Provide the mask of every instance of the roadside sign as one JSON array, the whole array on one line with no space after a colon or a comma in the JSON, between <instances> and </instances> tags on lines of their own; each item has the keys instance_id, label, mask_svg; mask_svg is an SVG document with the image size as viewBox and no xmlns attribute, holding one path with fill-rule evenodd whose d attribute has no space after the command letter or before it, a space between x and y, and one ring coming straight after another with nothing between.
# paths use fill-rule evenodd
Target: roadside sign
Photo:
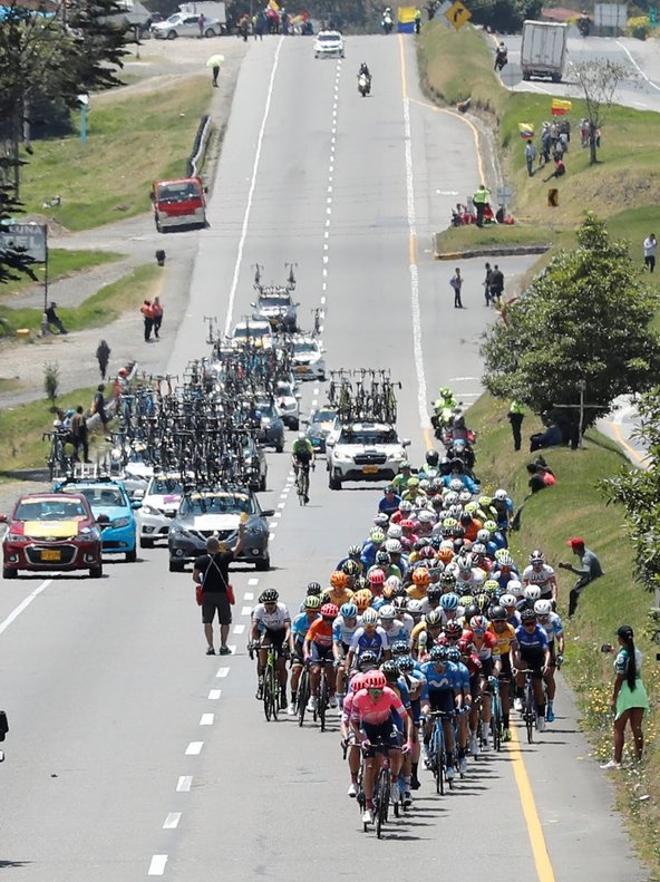
<instances>
[{"instance_id":1,"label":"roadside sign","mask_svg":"<svg viewBox=\"0 0 660 882\"><path fill-rule=\"evenodd\" d=\"M466 24L471 17L471 13L460 0L456 0L444 14L449 22L457 31Z\"/></svg>"},{"instance_id":2,"label":"roadside sign","mask_svg":"<svg viewBox=\"0 0 660 882\"><path fill-rule=\"evenodd\" d=\"M444 0L441 4L436 7L434 14L434 19L439 21L447 28L452 27L446 16L447 11L452 7L452 0Z\"/></svg>"},{"instance_id":3,"label":"roadside sign","mask_svg":"<svg viewBox=\"0 0 660 882\"><path fill-rule=\"evenodd\" d=\"M13 249L22 249L38 263L45 263L47 259L47 226L31 223L0 224L0 249L8 250Z\"/></svg>"}]
</instances>

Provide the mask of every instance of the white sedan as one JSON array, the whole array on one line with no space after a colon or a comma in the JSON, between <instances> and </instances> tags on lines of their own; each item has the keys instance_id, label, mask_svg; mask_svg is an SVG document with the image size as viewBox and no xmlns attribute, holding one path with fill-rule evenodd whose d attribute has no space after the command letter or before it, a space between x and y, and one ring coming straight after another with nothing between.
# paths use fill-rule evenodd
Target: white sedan
<instances>
[{"instance_id":1,"label":"white sedan","mask_svg":"<svg viewBox=\"0 0 660 882\"><path fill-rule=\"evenodd\" d=\"M295 377L300 380L315 379L326 381L326 367L323 348L317 339L312 337L302 337L294 340L293 346L292 369Z\"/></svg>"},{"instance_id":2,"label":"white sedan","mask_svg":"<svg viewBox=\"0 0 660 882\"><path fill-rule=\"evenodd\" d=\"M158 539L167 540L171 522L177 513L183 492L182 482L178 474L152 476L142 498L142 505L138 512L140 544L144 548L151 548Z\"/></svg>"},{"instance_id":3,"label":"white sedan","mask_svg":"<svg viewBox=\"0 0 660 882\"><path fill-rule=\"evenodd\" d=\"M324 57L337 57L344 58L344 43L342 34L338 31L332 30L325 30L318 33L314 46L314 52L315 58Z\"/></svg>"},{"instance_id":4,"label":"white sedan","mask_svg":"<svg viewBox=\"0 0 660 882\"><path fill-rule=\"evenodd\" d=\"M151 31L154 38L173 40L180 36L198 37L202 35L206 37L220 36L222 32L221 22L217 18L204 17L202 28L200 30L200 16L196 14L177 12L164 21L152 24Z\"/></svg>"}]
</instances>

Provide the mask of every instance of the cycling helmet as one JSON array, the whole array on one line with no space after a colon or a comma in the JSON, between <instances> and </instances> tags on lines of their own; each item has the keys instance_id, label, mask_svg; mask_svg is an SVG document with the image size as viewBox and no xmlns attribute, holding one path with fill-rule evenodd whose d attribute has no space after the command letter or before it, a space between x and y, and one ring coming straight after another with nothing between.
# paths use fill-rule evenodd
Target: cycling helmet
<instances>
[{"instance_id":1,"label":"cycling helmet","mask_svg":"<svg viewBox=\"0 0 660 882\"><path fill-rule=\"evenodd\" d=\"M552 602L547 599L538 599L534 604L534 612L540 617L544 617L549 615L552 611Z\"/></svg>"},{"instance_id":2,"label":"cycling helmet","mask_svg":"<svg viewBox=\"0 0 660 882\"><path fill-rule=\"evenodd\" d=\"M460 491L458 496L459 502L464 505L470 502L472 498L472 495L469 490L465 489Z\"/></svg>"},{"instance_id":3,"label":"cycling helmet","mask_svg":"<svg viewBox=\"0 0 660 882\"><path fill-rule=\"evenodd\" d=\"M449 611L457 609L459 602L459 598L457 594L453 592L448 593L443 595L440 600L440 604L444 610Z\"/></svg>"},{"instance_id":4,"label":"cycling helmet","mask_svg":"<svg viewBox=\"0 0 660 882\"><path fill-rule=\"evenodd\" d=\"M457 664L461 662L461 654L460 650L456 647L447 647L446 650L447 656L447 660L452 663Z\"/></svg>"},{"instance_id":5,"label":"cycling helmet","mask_svg":"<svg viewBox=\"0 0 660 882\"><path fill-rule=\"evenodd\" d=\"M277 602L279 598L279 592L275 589L266 589L260 594L259 599L259 603L270 603Z\"/></svg>"},{"instance_id":6,"label":"cycling helmet","mask_svg":"<svg viewBox=\"0 0 660 882\"><path fill-rule=\"evenodd\" d=\"M428 547L430 543L429 539L425 537L421 537L415 541L413 545L413 549L418 552L421 552L424 548Z\"/></svg>"},{"instance_id":7,"label":"cycling helmet","mask_svg":"<svg viewBox=\"0 0 660 882\"><path fill-rule=\"evenodd\" d=\"M486 495L481 495L478 500L479 505L483 508L487 508L491 506L492 500L491 496Z\"/></svg>"},{"instance_id":8,"label":"cycling helmet","mask_svg":"<svg viewBox=\"0 0 660 882\"><path fill-rule=\"evenodd\" d=\"M362 551L361 546L357 544L354 544L348 547L348 557L359 557Z\"/></svg>"},{"instance_id":9,"label":"cycling helmet","mask_svg":"<svg viewBox=\"0 0 660 882\"><path fill-rule=\"evenodd\" d=\"M442 627L442 615L440 611L436 610L431 610L426 614L425 619L426 625L429 627Z\"/></svg>"},{"instance_id":10,"label":"cycling helmet","mask_svg":"<svg viewBox=\"0 0 660 882\"><path fill-rule=\"evenodd\" d=\"M501 606L507 608L514 607L516 604L516 597L510 593L506 593L500 597L500 602Z\"/></svg>"},{"instance_id":11,"label":"cycling helmet","mask_svg":"<svg viewBox=\"0 0 660 882\"><path fill-rule=\"evenodd\" d=\"M402 551L402 546L401 542L397 539L388 539L385 544L385 550L390 554L400 554Z\"/></svg>"},{"instance_id":12,"label":"cycling helmet","mask_svg":"<svg viewBox=\"0 0 660 882\"><path fill-rule=\"evenodd\" d=\"M482 612L487 609L490 603L490 599L488 595L483 593L479 593L475 598L475 602Z\"/></svg>"},{"instance_id":13,"label":"cycling helmet","mask_svg":"<svg viewBox=\"0 0 660 882\"><path fill-rule=\"evenodd\" d=\"M403 674L412 672L415 668L415 662L413 658L409 655L404 655L397 660L397 665L399 672Z\"/></svg>"},{"instance_id":14,"label":"cycling helmet","mask_svg":"<svg viewBox=\"0 0 660 882\"><path fill-rule=\"evenodd\" d=\"M494 579L486 579L483 585L483 592L489 595L492 595L498 592L500 587L498 581Z\"/></svg>"},{"instance_id":15,"label":"cycling helmet","mask_svg":"<svg viewBox=\"0 0 660 882\"><path fill-rule=\"evenodd\" d=\"M375 558L375 564L381 567L385 566L389 566L390 562L390 558L388 552L384 550L381 550L376 553Z\"/></svg>"},{"instance_id":16,"label":"cycling helmet","mask_svg":"<svg viewBox=\"0 0 660 882\"><path fill-rule=\"evenodd\" d=\"M321 607L321 601L319 597L315 595L310 595L305 598L304 606L306 610L319 610Z\"/></svg>"},{"instance_id":17,"label":"cycling helmet","mask_svg":"<svg viewBox=\"0 0 660 882\"><path fill-rule=\"evenodd\" d=\"M368 588L368 583L365 575L361 574L354 579L354 583L353 587L355 591Z\"/></svg>"},{"instance_id":18,"label":"cycling helmet","mask_svg":"<svg viewBox=\"0 0 660 882\"><path fill-rule=\"evenodd\" d=\"M378 622L378 614L376 610L371 608L367 608L362 615L362 624L366 626L371 625L375 626Z\"/></svg>"},{"instance_id":19,"label":"cycling helmet","mask_svg":"<svg viewBox=\"0 0 660 882\"><path fill-rule=\"evenodd\" d=\"M412 512L413 508L412 503L407 500L402 500L399 505L399 511L404 514Z\"/></svg>"},{"instance_id":20,"label":"cycling helmet","mask_svg":"<svg viewBox=\"0 0 660 882\"><path fill-rule=\"evenodd\" d=\"M503 606L495 606L491 608L490 614L490 618L492 622L501 621L506 621L507 617L507 613Z\"/></svg>"},{"instance_id":21,"label":"cycling helmet","mask_svg":"<svg viewBox=\"0 0 660 882\"><path fill-rule=\"evenodd\" d=\"M382 674L383 673L388 681L389 682L395 682L398 678L399 674L399 670L397 662L393 660L385 661L381 667Z\"/></svg>"},{"instance_id":22,"label":"cycling helmet","mask_svg":"<svg viewBox=\"0 0 660 882\"><path fill-rule=\"evenodd\" d=\"M472 516L474 514L478 511L478 502L470 501L465 504L464 508L464 512Z\"/></svg>"},{"instance_id":23,"label":"cycling helmet","mask_svg":"<svg viewBox=\"0 0 660 882\"><path fill-rule=\"evenodd\" d=\"M317 582L311 582L307 584L306 592L307 596L319 596L322 591L322 586Z\"/></svg>"},{"instance_id":24,"label":"cycling helmet","mask_svg":"<svg viewBox=\"0 0 660 882\"><path fill-rule=\"evenodd\" d=\"M459 597L459 606L464 608L464 610L471 604L473 599L471 595L467 594Z\"/></svg>"},{"instance_id":25,"label":"cycling helmet","mask_svg":"<svg viewBox=\"0 0 660 882\"><path fill-rule=\"evenodd\" d=\"M531 564L538 563L545 563L545 558L543 553L540 549L536 549L531 552L529 557L529 561Z\"/></svg>"},{"instance_id":26,"label":"cycling helmet","mask_svg":"<svg viewBox=\"0 0 660 882\"><path fill-rule=\"evenodd\" d=\"M523 624L529 622L536 622L537 617L535 612L531 609L527 609L522 611L521 616L521 620Z\"/></svg>"},{"instance_id":27,"label":"cycling helmet","mask_svg":"<svg viewBox=\"0 0 660 882\"><path fill-rule=\"evenodd\" d=\"M418 521L421 523L425 523L427 524L435 522L435 517L434 513L428 510L422 510L418 515Z\"/></svg>"},{"instance_id":28,"label":"cycling helmet","mask_svg":"<svg viewBox=\"0 0 660 882\"><path fill-rule=\"evenodd\" d=\"M486 548L484 544L479 542L475 542L472 546L472 552L474 556L483 557L486 552Z\"/></svg>"},{"instance_id":29,"label":"cycling helmet","mask_svg":"<svg viewBox=\"0 0 660 882\"><path fill-rule=\"evenodd\" d=\"M535 602L540 599L541 595L541 589L536 585L529 585L524 589L523 594L526 600L530 601Z\"/></svg>"},{"instance_id":30,"label":"cycling helmet","mask_svg":"<svg viewBox=\"0 0 660 882\"><path fill-rule=\"evenodd\" d=\"M488 619L482 615L478 615L471 618L469 624L471 629L476 633L485 633L488 627L489 623Z\"/></svg>"},{"instance_id":31,"label":"cycling helmet","mask_svg":"<svg viewBox=\"0 0 660 882\"><path fill-rule=\"evenodd\" d=\"M377 586L384 585L385 581L385 574L383 570L379 568L373 568L368 574L367 578L370 585L375 585Z\"/></svg>"},{"instance_id":32,"label":"cycling helmet","mask_svg":"<svg viewBox=\"0 0 660 882\"><path fill-rule=\"evenodd\" d=\"M377 665L378 659L377 653L371 650L364 650L361 654L358 659L358 668L361 670L369 666L373 666Z\"/></svg>"},{"instance_id":33,"label":"cycling helmet","mask_svg":"<svg viewBox=\"0 0 660 882\"><path fill-rule=\"evenodd\" d=\"M350 688L353 693L357 692L364 687L364 674L360 673L355 674L350 682Z\"/></svg>"},{"instance_id":34,"label":"cycling helmet","mask_svg":"<svg viewBox=\"0 0 660 882\"><path fill-rule=\"evenodd\" d=\"M421 616L422 612L422 605L421 601L415 599L411 599L407 601L406 609L408 613L415 617Z\"/></svg>"},{"instance_id":35,"label":"cycling helmet","mask_svg":"<svg viewBox=\"0 0 660 882\"><path fill-rule=\"evenodd\" d=\"M445 633L448 639L458 639L462 636L463 629L460 623L455 620L451 620L445 627Z\"/></svg>"},{"instance_id":36,"label":"cycling helmet","mask_svg":"<svg viewBox=\"0 0 660 882\"><path fill-rule=\"evenodd\" d=\"M373 598L371 592L368 588L360 590L354 594L352 600L356 605L360 613L364 613L368 608Z\"/></svg>"},{"instance_id":37,"label":"cycling helmet","mask_svg":"<svg viewBox=\"0 0 660 882\"><path fill-rule=\"evenodd\" d=\"M431 603L438 603L442 595L442 587L436 584L429 585L427 592L427 600Z\"/></svg>"},{"instance_id":38,"label":"cycling helmet","mask_svg":"<svg viewBox=\"0 0 660 882\"><path fill-rule=\"evenodd\" d=\"M431 660L435 663L443 663L447 661L447 648L443 646L433 646L430 651L429 655Z\"/></svg>"},{"instance_id":39,"label":"cycling helmet","mask_svg":"<svg viewBox=\"0 0 660 882\"><path fill-rule=\"evenodd\" d=\"M476 603L470 603L466 608L464 614L465 621L469 622L472 617L482 614L480 608Z\"/></svg>"},{"instance_id":40,"label":"cycling helmet","mask_svg":"<svg viewBox=\"0 0 660 882\"><path fill-rule=\"evenodd\" d=\"M477 538L478 542L485 544L489 542L490 538L490 531L484 529L480 529L477 533Z\"/></svg>"},{"instance_id":41,"label":"cycling helmet","mask_svg":"<svg viewBox=\"0 0 660 882\"><path fill-rule=\"evenodd\" d=\"M320 611L322 617L334 619L338 616L339 612L339 608L335 604L331 603L326 603L321 606Z\"/></svg>"},{"instance_id":42,"label":"cycling helmet","mask_svg":"<svg viewBox=\"0 0 660 882\"><path fill-rule=\"evenodd\" d=\"M330 584L333 588L338 589L346 588L348 584L348 578L347 574L339 570L335 570L337 571L332 572L330 578Z\"/></svg>"},{"instance_id":43,"label":"cycling helmet","mask_svg":"<svg viewBox=\"0 0 660 882\"><path fill-rule=\"evenodd\" d=\"M502 553L498 555L498 552L496 552L495 556L501 566L510 568L514 566L514 561L512 556L507 549L501 549Z\"/></svg>"},{"instance_id":44,"label":"cycling helmet","mask_svg":"<svg viewBox=\"0 0 660 882\"><path fill-rule=\"evenodd\" d=\"M430 577L427 569L423 567L417 567L413 572L412 577L413 583L417 586L423 587L428 585L430 581Z\"/></svg>"},{"instance_id":45,"label":"cycling helmet","mask_svg":"<svg viewBox=\"0 0 660 882\"><path fill-rule=\"evenodd\" d=\"M402 527L398 524L393 524L388 527L387 534L387 539L400 539L403 532Z\"/></svg>"},{"instance_id":46,"label":"cycling helmet","mask_svg":"<svg viewBox=\"0 0 660 882\"><path fill-rule=\"evenodd\" d=\"M454 556L453 549L447 546L439 548L438 557L445 565L451 562Z\"/></svg>"},{"instance_id":47,"label":"cycling helmet","mask_svg":"<svg viewBox=\"0 0 660 882\"><path fill-rule=\"evenodd\" d=\"M419 553L419 557L421 561L431 561L435 559L435 551L430 543L421 549Z\"/></svg>"},{"instance_id":48,"label":"cycling helmet","mask_svg":"<svg viewBox=\"0 0 660 882\"><path fill-rule=\"evenodd\" d=\"M497 523L493 520L489 519L484 522L483 527L486 530L491 534L497 532Z\"/></svg>"},{"instance_id":49,"label":"cycling helmet","mask_svg":"<svg viewBox=\"0 0 660 882\"><path fill-rule=\"evenodd\" d=\"M389 522L389 518L387 514L380 512L374 516L373 521L376 526L383 529L387 528Z\"/></svg>"},{"instance_id":50,"label":"cycling helmet","mask_svg":"<svg viewBox=\"0 0 660 882\"><path fill-rule=\"evenodd\" d=\"M455 561L457 567L460 573L470 573L472 569L472 563L469 557L462 556L458 556Z\"/></svg>"},{"instance_id":51,"label":"cycling helmet","mask_svg":"<svg viewBox=\"0 0 660 882\"><path fill-rule=\"evenodd\" d=\"M389 604L384 604L378 611L381 620L394 620L396 617L396 612L395 607Z\"/></svg>"},{"instance_id":52,"label":"cycling helmet","mask_svg":"<svg viewBox=\"0 0 660 882\"><path fill-rule=\"evenodd\" d=\"M392 575L386 579L385 583L385 587L390 588L393 592L397 592L401 587L401 580L398 576Z\"/></svg>"},{"instance_id":53,"label":"cycling helmet","mask_svg":"<svg viewBox=\"0 0 660 882\"><path fill-rule=\"evenodd\" d=\"M515 579L511 579L507 584L506 588L507 592L516 595L516 597L520 597L523 592L523 588L522 584L519 580Z\"/></svg>"},{"instance_id":54,"label":"cycling helmet","mask_svg":"<svg viewBox=\"0 0 660 882\"><path fill-rule=\"evenodd\" d=\"M374 527L370 532L369 537L372 543L376 545L380 545L385 539L385 535L383 531L378 527Z\"/></svg>"},{"instance_id":55,"label":"cycling helmet","mask_svg":"<svg viewBox=\"0 0 660 882\"><path fill-rule=\"evenodd\" d=\"M344 562L342 566L342 572L350 578L354 578L355 576L359 575L360 571L360 565L354 560L350 558Z\"/></svg>"},{"instance_id":56,"label":"cycling helmet","mask_svg":"<svg viewBox=\"0 0 660 882\"><path fill-rule=\"evenodd\" d=\"M406 641L398 640L392 643L391 647L391 651L393 656L403 656L408 654L409 650L408 644Z\"/></svg>"},{"instance_id":57,"label":"cycling helmet","mask_svg":"<svg viewBox=\"0 0 660 882\"><path fill-rule=\"evenodd\" d=\"M451 490L458 494L462 490L464 486L463 481L459 478L452 478L449 485Z\"/></svg>"},{"instance_id":58,"label":"cycling helmet","mask_svg":"<svg viewBox=\"0 0 660 882\"><path fill-rule=\"evenodd\" d=\"M495 491L494 495L494 499L502 501L506 500L508 496L507 492L504 488L500 488Z\"/></svg>"},{"instance_id":59,"label":"cycling helmet","mask_svg":"<svg viewBox=\"0 0 660 882\"><path fill-rule=\"evenodd\" d=\"M385 674L380 671L376 670L368 673L364 679L364 688L369 689L379 689L381 690L385 688L387 684L387 680Z\"/></svg>"},{"instance_id":60,"label":"cycling helmet","mask_svg":"<svg viewBox=\"0 0 660 882\"><path fill-rule=\"evenodd\" d=\"M351 619L356 618L358 614L358 610L356 604L352 602L348 602L343 604L340 608L340 613L344 619Z\"/></svg>"},{"instance_id":61,"label":"cycling helmet","mask_svg":"<svg viewBox=\"0 0 660 882\"><path fill-rule=\"evenodd\" d=\"M419 486L420 482L420 479L414 476L408 478L406 484L407 488L413 489Z\"/></svg>"}]
</instances>

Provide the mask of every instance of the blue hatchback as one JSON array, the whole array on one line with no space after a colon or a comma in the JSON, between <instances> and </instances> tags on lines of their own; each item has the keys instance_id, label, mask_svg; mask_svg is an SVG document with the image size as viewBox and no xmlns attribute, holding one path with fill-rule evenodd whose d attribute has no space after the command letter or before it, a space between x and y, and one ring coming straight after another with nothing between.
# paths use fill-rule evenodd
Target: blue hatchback
<instances>
[{"instance_id":1,"label":"blue hatchback","mask_svg":"<svg viewBox=\"0 0 660 882\"><path fill-rule=\"evenodd\" d=\"M134 510L140 506L139 502L131 502L122 483L106 478L98 479L69 479L55 484L53 490L57 492L83 494L88 501L101 533L103 554L125 554L126 561L131 562L137 560L137 523Z\"/></svg>"}]
</instances>

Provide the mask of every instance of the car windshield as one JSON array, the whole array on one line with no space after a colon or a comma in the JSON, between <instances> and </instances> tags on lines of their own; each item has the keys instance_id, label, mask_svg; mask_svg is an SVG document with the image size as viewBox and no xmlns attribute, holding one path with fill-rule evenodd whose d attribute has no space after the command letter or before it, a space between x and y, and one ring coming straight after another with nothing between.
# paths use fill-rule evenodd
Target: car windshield
<instances>
[{"instance_id":1,"label":"car windshield","mask_svg":"<svg viewBox=\"0 0 660 882\"><path fill-rule=\"evenodd\" d=\"M256 404L256 409L261 413L262 417L274 417L274 410L272 404L261 403Z\"/></svg>"},{"instance_id":2,"label":"car windshield","mask_svg":"<svg viewBox=\"0 0 660 882\"><path fill-rule=\"evenodd\" d=\"M333 411L329 410L323 410L321 411L317 411L312 417L312 422L317 423L332 422L337 414Z\"/></svg>"},{"instance_id":3,"label":"car windshield","mask_svg":"<svg viewBox=\"0 0 660 882\"><path fill-rule=\"evenodd\" d=\"M127 503L120 489L115 487L82 487L75 490L85 496L92 508L99 507L126 507Z\"/></svg>"},{"instance_id":4,"label":"car windshield","mask_svg":"<svg viewBox=\"0 0 660 882\"><path fill-rule=\"evenodd\" d=\"M339 40L339 35L331 33L321 33L318 37L319 41L324 42L335 42Z\"/></svg>"},{"instance_id":5,"label":"car windshield","mask_svg":"<svg viewBox=\"0 0 660 882\"><path fill-rule=\"evenodd\" d=\"M280 396L293 396L293 392L291 384L285 382L277 383L276 394Z\"/></svg>"},{"instance_id":6,"label":"car windshield","mask_svg":"<svg viewBox=\"0 0 660 882\"><path fill-rule=\"evenodd\" d=\"M341 431L340 443L365 445L388 444L393 444L398 443L397 433L392 429L356 429L348 428Z\"/></svg>"},{"instance_id":7,"label":"car windshield","mask_svg":"<svg viewBox=\"0 0 660 882\"><path fill-rule=\"evenodd\" d=\"M198 197L202 194L199 183L191 180L192 181L183 181L169 182L165 184L159 184L157 187L157 200L160 202L170 202L175 203Z\"/></svg>"},{"instance_id":8,"label":"car windshield","mask_svg":"<svg viewBox=\"0 0 660 882\"><path fill-rule=\"evenodd\" d=\"M268 335L269 330L261 326L239 326L234 329L233 336L235 338L245 339L249 338L258 339Z\"/></svg>"},{"instance_id":9,"label":"car windshield","mask_svg":"<svg viewBox=\"0 0 660 882\"><path fill-rule=\"evenodd\" d=\"M181 15L180 13L176 13L172 15L167 19L167 23L175 24L179 23L181 19Z\"/></svg>"},{"instance_id":10,"label":"car windshield","mask_svg":"<svg viewBox=\"0 0 660 882\"><path fill-rule=\"evenodd\" d=\"M259 305L261 308L278 307L287 307L291 305L291 298L287 295L277 295L273 296L261 297L259 300Z\"/></svg>"},{"instance_id":11,"label":"car windshield","mask_svg":"<svg viewBox=\"0 0 660 882\"><path fill-rule=\"evenodd\" d=\"M254 500L250 496L243 494L222 493L216 494L187 496L183 500L180 507L180 515L227 514L255 513Z\"/></svg>"},{"instance_id":12,"label":"car windshield","mask_svg":"<svg viewBox=\"0 0 660 882\"><path fill-rule=\"evenodd\" d=\"M318 344L312 341L302 341L294 344L294 353L307 353L314 352L318 351Z\"/></svg>"},{"instance_id":13,"label":"car windshield","mask_svg":"<svg viewBox=\"0 0 660 882\"><path fill-rule=\"evenodd\" d=\"M153 480L147 495L151 494L156 495L180 495L183 491L182 485L179 479L171 478L158 478Z\"/></svg>"},{"instance_id":14,"label":"car windshield","mask_svg":"<svg viewBox=\"0 0 660 882\"><path fill-rule=\"evenodd\" d=\"M86 518L88 515L83 505L79 500L63 497L59 499L53 499L31 500L19 503L15 513L15 518L22 521L61 520L74 520Z\"/></svg>"}]
</instances>

